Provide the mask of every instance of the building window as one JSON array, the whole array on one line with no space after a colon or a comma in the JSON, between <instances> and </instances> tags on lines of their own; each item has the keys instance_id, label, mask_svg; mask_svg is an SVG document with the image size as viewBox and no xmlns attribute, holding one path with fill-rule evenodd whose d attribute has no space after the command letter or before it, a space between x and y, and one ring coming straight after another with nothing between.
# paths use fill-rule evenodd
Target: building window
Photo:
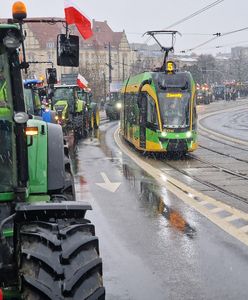
<instances>
[{"instance_id":1,"label":"building window","mask_svg":"<svg viewBox=\"0 0 248 300\"><path fill-rule=\"evenodd\" d=\"M54 47L54 42L47 42L46 47L49 49L53 49Z\"/></svg>"}]
</instances>

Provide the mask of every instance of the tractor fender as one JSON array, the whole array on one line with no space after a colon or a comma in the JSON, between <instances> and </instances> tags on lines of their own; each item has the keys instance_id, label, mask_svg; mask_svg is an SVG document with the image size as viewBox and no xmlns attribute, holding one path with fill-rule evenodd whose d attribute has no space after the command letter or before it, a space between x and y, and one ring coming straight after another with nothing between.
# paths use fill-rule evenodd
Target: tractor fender
<instances>
[{"instance_id":1,"label":"tractor fender","mask_svg":"<svg viewBox=\"0 0 248 300\"><path fill-rule=\"evenodd\" d=\"M72 201L63 201L63 197L61 202L45 202L23 203L18 203L15 210L16 210L15 222L19 223L23 221L42 220L48 220L51 218L61 219L70 218L84 218L87 211L92 209L91 205L87 202L82 201L78 202Z\"/></svg>"},{"instance_id":2,"label":"tractor fender","mask_svg":"<svg viewBox=\"0 0 248 300\"><path fill-rule=\"evenodd\" d=\"M48 172L48 191L52 191L61 190L64 186L65 179L64 156L64 147L63 134L62 127L58 125L50 123L47 123L48 139L48 164L47 168Z\"/></svg>"}]
</instances>

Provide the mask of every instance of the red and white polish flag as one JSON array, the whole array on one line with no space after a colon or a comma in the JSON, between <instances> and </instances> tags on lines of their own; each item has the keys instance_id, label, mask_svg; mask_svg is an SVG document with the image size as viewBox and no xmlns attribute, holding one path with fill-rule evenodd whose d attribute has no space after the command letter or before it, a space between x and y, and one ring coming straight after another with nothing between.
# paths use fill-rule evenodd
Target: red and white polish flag
<instances>
[{"instance_id":1,"label":"red and white polish flag","mask_svg":"<svg viewBox=\"0 0 248 300\"><path fill-rule=\"evenodd\" d=\"M77 80L77 84L80 88L84 89L87 88L88 84L87 80L80 74L78 74Z\"/></svg>"},{"instance_id":2,"label":"red and white polish flag","mask_svg":"<svg viewBox=\"0 0 248 300\"><path fill-rule=\"evenodd\" d=\"M65 9L64 7L65 14L65 18L68 25L75 24L78 30L84 39L86 39L90 38L93 34L92 28L91 27L91 23L89 19L76 7L75 3L71 0L66 0L64 1L65 5Z\"/></svg>"}]
</instances>

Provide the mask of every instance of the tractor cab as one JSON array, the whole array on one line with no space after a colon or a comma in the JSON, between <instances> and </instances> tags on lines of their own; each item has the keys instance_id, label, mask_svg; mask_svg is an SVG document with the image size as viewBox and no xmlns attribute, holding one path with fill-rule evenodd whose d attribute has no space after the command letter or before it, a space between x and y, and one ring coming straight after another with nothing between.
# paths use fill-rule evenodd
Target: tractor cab
<instances>
[{"instance_id":1,"label":"tractor cab","mask_svg":"<svg viewBox=\"0 0 248 300\"><path fill-rule=\"evenodd\" d=\"M41 102L38 89L38 85L42 85L42 81L35 79L26 79L28 80L24 80L24 98L26 107L26 111L30 114L37 116L41 116L42 115L41 108Z\"/></svg>"},{"instance_id":2,"label":"tractor cab","mask_svg":"<svg viewBox=\"0 0 248 300\"><path fill-rule=\"evenodd\" d=\"M35 79L29 79L24 81L24 97L27 113L34 115L36 118L40 118L44 121L50 123L56 123L55 116L56 115L52 108L51 101L48 96L47 90L46 89L43 85L43 81Z\"/></svg>"},{"instance_id":3,"label":"tractor cab","mask_svg":"<svg viewBox=\"0 0 248 300\"><path fill-rule=\"evenodd\" d=\"M79 87L76 85L56 85L54 86L53 95L53 100L52 98L53 105L56 111L56 118L59 124L64 125L65 125L69 122L72 122L74 116L79 115L77 114L82 114L85 103L84 101L80 99L78 95Z\"/></svg>"},{"instance_id":4,"label":"tractor cab","mask_svg":"<svg viewBox=\"0 0 248 300\"><path fill-rule=\"evenodd\" d=\"M0 92L0 142L1 140L0 147L0 201L6 197L12 197L14 189L16 185L17 179L16 173L17 173L16 163L15 148L14 129L13 112L13 97L11 93L11 89L9 88L11 80L7 56L8 52L4 49L3 40L3 30L5 33L5 28L0 24L0 35L2 35L2 39L0 41Z\"/></svg>"}]
</instances>

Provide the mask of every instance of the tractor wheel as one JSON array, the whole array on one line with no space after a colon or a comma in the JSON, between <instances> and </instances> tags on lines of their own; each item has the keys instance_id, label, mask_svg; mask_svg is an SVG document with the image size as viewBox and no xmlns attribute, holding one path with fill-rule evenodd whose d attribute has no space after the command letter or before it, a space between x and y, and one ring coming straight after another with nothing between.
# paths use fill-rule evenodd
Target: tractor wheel
<instances>
[{"instance_id":1,"label":"tractor wheel","mask_svg":"<svg viewBox=\"0 0 248 300\"><path fill-rule=\"evenodd\" d=\"M62 193L66 197L68 201L74 201L76 200L76 196L74 183L74 179L71 168L71 162L69 156L69 150L67 146L68 145L64 145L64 157L65 175L65 183Z\"/></svg>"},{"instance_id":2,"label":"tractor wheel","mask_svg":"<svg viewBox=\"0 0 248 300\"><path fill-rule=\"evenodd\" d=\"M20 227L18 244L17 249L17 257L19 284L23 300L65 300L92 299L105 300L105 291L102 281L102 262L99 257L98 242L98 238L94 236L94 227L89 221L84 219L80 224L63 223L62 220L53 222L44 222L36 221L24 224Z\"/></svg>"}]
</instances>

